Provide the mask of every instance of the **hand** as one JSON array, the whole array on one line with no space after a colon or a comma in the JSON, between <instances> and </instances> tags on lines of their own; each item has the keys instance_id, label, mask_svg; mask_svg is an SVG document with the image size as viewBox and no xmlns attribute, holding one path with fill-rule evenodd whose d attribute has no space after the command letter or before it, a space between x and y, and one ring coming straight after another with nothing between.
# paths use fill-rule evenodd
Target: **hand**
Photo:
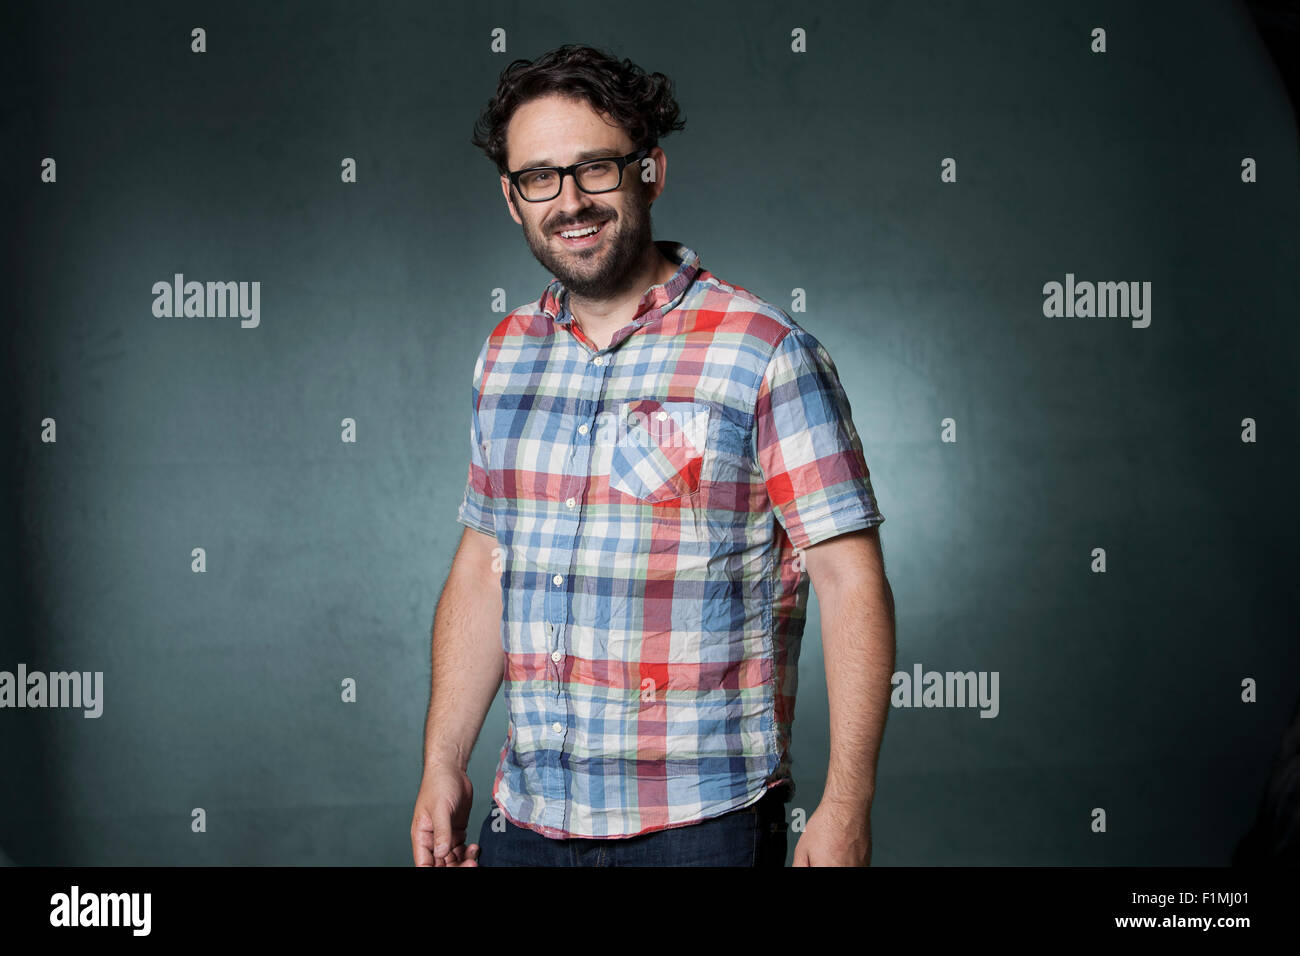
<instances>
[{"instance_id":1,"label":"hand","mask_svg":"<svg viewBox=\"0 0 1300 956\"><path fill-rule=\"evenodd\" d=\"M434 765L426 768L417 797L411 829L412 850L416 866L477 866L480 847L476 843L465 846L465 839L473 797L473 787L466 772L454 766Z\"/></svg>"},{"instance_id":2,"label":"hand","mask_svg":"<svg viewBox=\"0 0 1300 956\"><path fill-rule=\"evenodd\" d=\"M796 845L793 866L869 866L871 853L870 808L823 800L808 821Z\"/></svg>"}]
</instances>

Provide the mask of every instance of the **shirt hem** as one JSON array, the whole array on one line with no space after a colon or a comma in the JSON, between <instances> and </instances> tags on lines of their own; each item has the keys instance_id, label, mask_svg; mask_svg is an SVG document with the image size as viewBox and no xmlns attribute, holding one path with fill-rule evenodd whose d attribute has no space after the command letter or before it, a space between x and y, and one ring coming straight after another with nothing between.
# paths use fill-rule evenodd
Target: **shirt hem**
<instances>
[{"instance_id":1,"label":"shirt hem","mask_svg":"<svg viewBox=\"0 0 1300 956\"><path fill-rule=\"evenodd\" d=\"M552 839L608 840L625 839L701 823L728 813L747 808L758 802L773 788L782 784L792 784L791 778L787 776L765 783L761 789L745 798L743 802L732 805L687 821L677 821L663 825L648 827L633 833L590 835L521 821L509 813L494 792L493 801L507 820L516 825Z\"/></svg>"},{"instance_id":2,"label":"shirt hem","mask_svg":"<svg viewBox=\"0 0 1300 956\"><path fill-rule=\"evenodd\" d=\"M803 525L800 536L806 542L795 546L804 549L838 536L855 531L864 530L881 524L886 518L879 513L859 512L855 517L847 519L840 513L832 513L825 519L834 522L830 524L813 524L811 532L807 524Z\"/></svg>"},{"instance_id":3,"label":"shirt hem","mask_svg":"<svg viewBox=\"0 0 1300 956\"><path fill-rule=\"evenodd\" d=\"M496 538L494 527L478 522L463 515L457 515L457 522L471 529Z\"/></svg>"}]
</instances>

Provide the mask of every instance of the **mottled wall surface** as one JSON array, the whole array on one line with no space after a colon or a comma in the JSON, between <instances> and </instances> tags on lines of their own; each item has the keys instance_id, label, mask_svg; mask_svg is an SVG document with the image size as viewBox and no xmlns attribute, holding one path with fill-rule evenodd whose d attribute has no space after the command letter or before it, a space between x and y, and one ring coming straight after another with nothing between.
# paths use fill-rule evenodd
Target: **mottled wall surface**
<instances>
[{"instance_id":1,"label":"mottled wall surface","mask_svg":"<svg viewBox=\"0 0 1300 956\"><path fill-rule=\"evenodd\" d=\"M72 708L0 709L0 848L12 862L59 864L410 864L409 821L419 779L432 613L459 534L473 357L501 313L536 298L548 281L507 212L493 167L467 140L503 66L571 41L600 46L674 78L688 127L666 139L668 188L655 206L655 237L687 243L710 271L786 309L829 348L847 388L883 514L882 539L897 606L898 670L997 674L997 707L894 707L884 740L873 820L876 864L1222 864L1251 821L1273 753L1300 691L1295 534L1298 158L1292 106L1243 7L1175 4L727 4L673 11L620 5L483 4L65 5L5 10L1 149L6 216L3 615L0 670L101 672L100 716ZM817 607L809 615L795 734L796 809L815 809L829 746ZM258 284L257 318L156 315L154 285L191 280ZM1122 316L1048 315L1049 284L1123 282L1142 295ZM496 700L470 766L477 793L470 833L486 814L506 713ZM206 30L206 53L191 50L193 28Z\"/></svg>"}]
</instances>

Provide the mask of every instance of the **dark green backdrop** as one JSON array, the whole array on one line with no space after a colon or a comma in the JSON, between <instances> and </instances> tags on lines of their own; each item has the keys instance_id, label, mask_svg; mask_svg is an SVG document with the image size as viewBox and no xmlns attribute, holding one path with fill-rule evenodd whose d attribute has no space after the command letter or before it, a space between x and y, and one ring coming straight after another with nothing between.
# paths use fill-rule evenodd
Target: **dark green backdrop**
<instances>
[{"instance_id":1,"label":"dark green backdrop","mask_svg":"<svg viewBox=\"0 0 1300 956\"><path fill-rule=\"evenodd\" d=\"M674 78L688 127L662 142L670 161L654 234L696 248L706 268L790 311L792 289L806 290L808 310L792 314L828 347L846 383L883 514L882 538L898 611L898 669L998 671L1000 715L958 709L892 710L883 747L874 817L876 864L1222 864L1252 819L1273 754L1300 690L1295 551L1298 145L1290 103L1244 8L1230 4L515 4L414 4L43 4L5 10L2 169L6 193L3 669L104 671L104 714L0 709L0 849L19 864L409 864L409 821L418 782L432 612L461 528L454 520L466 477L469 378L500 287L511 310L537 297L547 280L506 211L492 166L466 140L504 65L572 41L602 46ZM796 808L815 809L829 746L816 606L810 610L795 731ZM180 272L192 279L261 282L261 323L153 317L151 286ZM1042 316L1042 286L1070 272L1080 279L1152 282L1152 322ZM474 835L486 811L506 715L498 698L474 755ZM342 158L358 160L359 182L340 183ZM194 26L206 28L208 53L189 52ZM1259 182L1241 182L1242 157L1257 160ZM1089 52L1095 26L1107 29L1108 52ZM358 681L357 703L339 702L344 677ZM341 419L357 420L358 442L340 442ZM1258 703L1241 702L1242 679L1258 681ZM39 181L44 157L57 160L57 183ZM957 160L957 183L939 181L944 157ZM206 548L207 573L191 572L192 548ZM807 53L790 52L793 28L807 30ZM191 833L192 808L207 811L207 833ZM1258 442L1241 442L1242 419L1257 421ZM57 421L57 443L41 442L44 418ZM1107 573L1089 570L1096 547L1106 549ZM1106 833L1089 828L1095 807L1107 810ZM493 29L506 30L506 53L490 51ZM958 423L955 444L939 438L945 418Z\"/></svg>"}]
</instances>

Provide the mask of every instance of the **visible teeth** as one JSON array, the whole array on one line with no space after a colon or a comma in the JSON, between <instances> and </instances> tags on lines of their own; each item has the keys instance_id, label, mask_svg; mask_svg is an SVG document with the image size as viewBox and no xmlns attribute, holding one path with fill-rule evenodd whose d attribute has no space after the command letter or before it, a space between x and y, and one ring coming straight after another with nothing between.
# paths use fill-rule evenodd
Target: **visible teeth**
<instances>
[{"instance_id":1,"label":"visible teeth","mask_svg":"<svg viewBox=\"0 0 1300 956\"><path fill-rule=\"evenodd\" d=\"M600 228L599 224L583 229L563 231L559 234L565 238L577 238L592 234Z\"/></svg>"}]
</instances>

